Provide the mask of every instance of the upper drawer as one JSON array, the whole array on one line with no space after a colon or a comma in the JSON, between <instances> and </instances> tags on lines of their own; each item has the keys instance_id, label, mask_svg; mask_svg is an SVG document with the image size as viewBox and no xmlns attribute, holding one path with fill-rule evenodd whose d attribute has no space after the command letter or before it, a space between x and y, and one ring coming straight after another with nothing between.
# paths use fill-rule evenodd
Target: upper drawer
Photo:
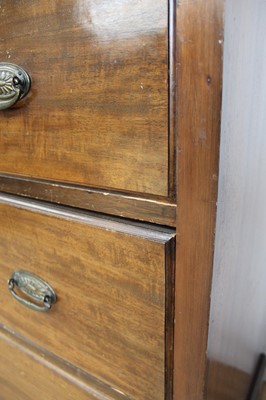
<instances>
[{"instance_id":1,"label":"upper drawer","mask_svg":"<svg viewBox=\"0 0 266 400\"><path fill-rule=\"evenodd\" d=\"M0 158L0 171L9 173L92 186L164 196L168 195L170 154L168 128L168 5L166 0L149 1L64 0L48 1L34 0L23 2L23 6L17 2L5 0L1 4L1 18L0 35L1 39L0 62L10 62L20 65L31 75L33 83L30 95L14 108L1 112L0 151L5 156Z\"/></svg>"},{"instance_id":2,"label":"upper drawer","mask_svg":"<svg viewBox=\"0 0 266 400\"><path fill-rule=\"evenodd\" d=\"M72 212L64 209L44 206L40 207L37 203L26 203L6 197L0 197L0 299L1 303L0 322L32 340L44 348L93 375L133 399L144 400L161 400L167 398L166 394L171 384L170 356L173 318L171 311L172 297L173 257L174 234L169 230L154 231L146 227L138 227ZM20 304L8 293L7 281L15 270L21 269L36 274L51 285L57 293L58 301L50 311L42 313L31 310Z\"/></svg>"}]
</instances>

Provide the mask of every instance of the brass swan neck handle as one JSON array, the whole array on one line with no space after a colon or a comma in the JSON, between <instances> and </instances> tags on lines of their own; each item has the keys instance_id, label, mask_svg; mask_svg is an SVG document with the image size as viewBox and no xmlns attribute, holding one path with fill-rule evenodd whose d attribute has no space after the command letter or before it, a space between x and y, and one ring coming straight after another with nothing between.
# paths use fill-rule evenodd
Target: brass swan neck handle
<instances>
[{"instance_id":1,"label":"brass swan neck handle","mask_svg":"<svg viewBox=\"0 0 266 400\"><path fill-rule=\"evenodd\" d=\"M31 85L31 79L28 73L24 69L19 66L15 64L7 63L0 63L0 111L11 107L18 101L25 97L28 93L30 89Z\"/></svg>"}]
</instances>

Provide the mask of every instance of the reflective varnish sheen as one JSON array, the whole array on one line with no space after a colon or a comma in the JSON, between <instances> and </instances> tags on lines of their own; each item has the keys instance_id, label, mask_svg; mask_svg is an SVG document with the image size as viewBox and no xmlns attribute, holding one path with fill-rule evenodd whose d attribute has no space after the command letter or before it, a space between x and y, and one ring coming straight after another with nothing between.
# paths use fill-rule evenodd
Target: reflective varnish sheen
<instances>
[{"instance_id":1,"label":"reflective varnish sheen","mask_svg":"<svg viewBox=\"0 0 266 400\"><path fill-rule=\"evenodd\" d=\"M1 2L1 20L0 35L1 39L0 60L22 64L32 77L33 83L31 96L15 109L1 112L0 152L6 155L0 159L0 171L10 173L88 185L164 196L168 196L168 143L168 5L166 0L153 1L149 0L140 1L120 0L111 1L101 0L12 1L6 0Z\"/></svg>"}]
</instances>

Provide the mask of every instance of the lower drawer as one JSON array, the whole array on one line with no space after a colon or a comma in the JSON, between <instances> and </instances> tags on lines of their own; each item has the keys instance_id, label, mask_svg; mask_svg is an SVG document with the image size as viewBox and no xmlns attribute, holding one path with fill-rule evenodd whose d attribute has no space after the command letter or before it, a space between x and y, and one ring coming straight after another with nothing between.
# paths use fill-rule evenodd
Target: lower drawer
<instances>
[{"instance_id":1,"label":"lower drawer","mask_svg":"<svg viewBox=\"0 0 266 400\"><path fill-rule=\"evenodd\" d=\"M171 384L170 355L172 334L171 293L169 286L173 273L173 256L174 236L172 231L164 229L154 230L147 226L139 227L105 219L82 213L76 213L68 209L43 205L37 202L23 202L11 196L1 196L0 201L0 279L1 323L20 333L44 348L96 377L118 391L133 399L144 400L164 400ZM55 289L58 299L57 303L47 312L40 313L24 307L8 293L7 281L14 271L22 269L38 275Z\"/></svg>"},{"instance_id":2,"label":"lower drawer","mask_svg":"<svg viewBox=\"0 0 266 400\"><path fill-rule=\"evenodd\" d=\"M113 400L117 397L113 397L108 387L102 387L100 394L96 382L90 382L91 386L86 385L86 378L73 368L66 365L51 355L46 354L40 349L0 327L0 400L7 400L89 400ZM121 396L118 400L127 400Z\"/></svg>"}]
</instances>

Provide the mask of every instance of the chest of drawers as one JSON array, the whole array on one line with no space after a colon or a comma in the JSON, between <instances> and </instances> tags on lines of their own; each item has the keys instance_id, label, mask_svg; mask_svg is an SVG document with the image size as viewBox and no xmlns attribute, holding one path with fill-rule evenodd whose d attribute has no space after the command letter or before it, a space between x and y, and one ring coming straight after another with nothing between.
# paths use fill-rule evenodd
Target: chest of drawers
<instances>
[{"instance_id":1,"label":"chest of drawers","mask_svg":"<svg viewBox=\"0 0 266 400\"><path fill-rule=\"evenodd\" d=\"M1 111L0 122L0 283L1 287L0 348L0 386L3 400L62 399L201 400L203 395L210 291L211 284L220 116L223 1L176 1L80 0L48 1L32 0L28 1L2 1L1 6L1 37L0 62L18 64L29 73L33 83L29 94L13 106ZM41 313L24 306L10 295L6 283L15 271L24 271L39 277L54 288L58 301L49 310ZM28 294L15 287L17 295L27 299L36 289L34 282L27 282ZM6 84L6 76L1 74L3 88Z\"/></svg>"}]
</instances>

